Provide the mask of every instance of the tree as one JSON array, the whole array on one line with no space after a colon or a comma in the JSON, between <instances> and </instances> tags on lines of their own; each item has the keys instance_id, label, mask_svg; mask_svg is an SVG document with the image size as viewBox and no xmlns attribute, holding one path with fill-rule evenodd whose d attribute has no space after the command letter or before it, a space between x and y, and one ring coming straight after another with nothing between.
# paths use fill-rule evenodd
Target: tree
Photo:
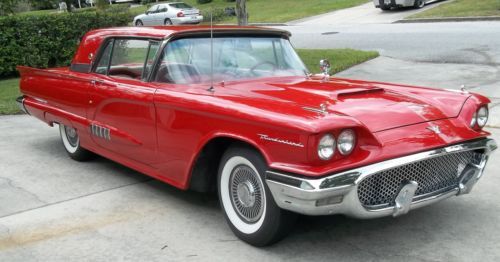
<instances>
[{"instance_id":1,"label":"tree","mask_svg":"<svg viewBox=\"0 0 500 262\"><path fill-rule=\"evenodd\" d=\"M238 25L248 25L248 14L246 8L246 0L236 0L236 11L238 23Z\"/></svg>"},{"instance_id":2,"label":"tree","mask_svg":"<svg viewBox=\"0 0 500 262\"><path fill-rule=\"evenodd\" d=\"M59 1L57 0L30 0L29 2L34 9L39 10L53 9L58 6Z\"/></svg>"},{"instance_id":3,"label":"tree","mask_svg":"<svg viewBox=\"0 0 500 262\"><path fill-rule=\"evenodd\" d=\"M17 4L17 1L15 0L0 0L0 15L6 15L14 13L14 10Z\"/></svg>"}]
</instances>

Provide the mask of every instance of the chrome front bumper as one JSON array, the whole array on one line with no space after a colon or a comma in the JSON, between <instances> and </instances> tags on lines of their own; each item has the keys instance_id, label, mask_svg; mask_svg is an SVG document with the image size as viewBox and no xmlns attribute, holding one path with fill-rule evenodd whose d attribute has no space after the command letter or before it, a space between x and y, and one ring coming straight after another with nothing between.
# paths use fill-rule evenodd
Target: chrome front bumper
<instances>
[{"instance_id":1,"label":"chrome front bumper","mask_svg":"<svg viewBox=\"0 0 500 262\"><path fill-rule=\"evenodd\" d=\"M273 171L266 171L266 182L278 206L284 209L307 215L318 215L341 214L357 218L374 218L386 216L396 216L405 214L410 210L425 206L456 195L467 194L482 175L490 153L498 147L494 139L483 139L477 141L469 142L389 160L363 167L343 172L319 179L308 179ZM468 165L458 177L459 184L455 188L442 192L416 197L411 194L411 200L400 203L395 200L394 206L375 209L364 207L358 198L358 186L363 179L382 171L423 160L463 151L481 151L482 155L479 165ZM408 187L403 185L399 195L408 195L403 190Z\"/></svg>"}]
</instances>

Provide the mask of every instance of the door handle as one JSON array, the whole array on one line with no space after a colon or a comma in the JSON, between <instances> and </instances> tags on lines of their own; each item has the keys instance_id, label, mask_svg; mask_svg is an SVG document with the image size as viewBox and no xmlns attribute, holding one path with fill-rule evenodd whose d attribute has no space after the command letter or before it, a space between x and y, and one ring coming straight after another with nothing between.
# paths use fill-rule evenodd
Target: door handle
<instances>
[{"instance_id":1,"label":"door handle","mask_svg":"<svg viewBox=\"0 0 500 262\"><path fill-rule=\"evenodd\" d=\"M91 84L97 87L98 86L102 86L103 82L104 83L102 80L93 79L92 81L91 79Z\"/></svg>"}]
</instances>

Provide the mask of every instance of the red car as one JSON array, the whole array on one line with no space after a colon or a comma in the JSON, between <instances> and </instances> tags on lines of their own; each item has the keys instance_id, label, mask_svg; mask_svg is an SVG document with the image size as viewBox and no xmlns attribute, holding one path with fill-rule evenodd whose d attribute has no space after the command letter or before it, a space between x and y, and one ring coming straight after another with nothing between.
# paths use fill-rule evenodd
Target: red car
<instances>
[{"instance_id":1,"label":"red car","mask_svg":"<svg viewBox=\"0 0 500 262\"><path fill-rule=\"evenodd\" d=\"M70 67L47 69L20 67L22 96L17 100L24 111L50 125L58 124L62 141L70 157L79 161L87 160L94 153L108 158L184 190L190 189L203 192L218 191L221 205L230 228L241 239L255 246L268 245L282 238L290 229L297 214L316 215L342 214L358 218L371 218L402 215L413 209L428 205L452 196L468 193L481 176L491 151L496 149L496 144L483 129L488 119L488 98L465 91L453 91L328 77L328 61L322 61L326 74L310 75L288 41L291 34L285 31L253 27L215 26L212 31L209 27L188 27L114 28L91 31L83 38Z\"/></svg>"}]
</instances>

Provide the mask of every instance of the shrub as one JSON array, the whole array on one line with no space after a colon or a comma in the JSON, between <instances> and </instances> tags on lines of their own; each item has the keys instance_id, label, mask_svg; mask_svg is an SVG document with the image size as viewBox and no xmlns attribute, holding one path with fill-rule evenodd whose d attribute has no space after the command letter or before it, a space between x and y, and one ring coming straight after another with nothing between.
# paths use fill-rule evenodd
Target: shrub
<instances>
[{"instance_id":1,"label":"shrub","mask_svg":"<svg viewBox=\"0 0 500 262\"><path fill-rule=\"evenodd\" d=\"M213 18L213 22L219 22L225 20L228 16L223 8L215 8L212 10L210 9L206 10L202 13L204 22L210 22L210 12L212 11Z\"/></svg>"},{"instance_id":2,"label":"shrub","mask_svg":"<svg viewBox=\"0 0 500 262\"><path fill-rule=\"evenodd\" d=\"M204 4L212 2L212 0L197 0L197 3L200 4Z\"/></svg>"},{"instance_id":3,"label":"shrub","mask_svg":"<svg viewBox=\"0 0 500 262\"><path fill-rule=\"evenodd\" d=\"M130 22L131 18L128 13L118 12L83 12L79 13L46 14L35 16L12 16L0 18L0 27L2 30L0 33L0 77L12 76L17 74L15 67L21 65L43 68L59 66L68 66L72 58L82 36L90 30L105 27L122 26L126 25Z\"/></svg>"}]
</instances>

